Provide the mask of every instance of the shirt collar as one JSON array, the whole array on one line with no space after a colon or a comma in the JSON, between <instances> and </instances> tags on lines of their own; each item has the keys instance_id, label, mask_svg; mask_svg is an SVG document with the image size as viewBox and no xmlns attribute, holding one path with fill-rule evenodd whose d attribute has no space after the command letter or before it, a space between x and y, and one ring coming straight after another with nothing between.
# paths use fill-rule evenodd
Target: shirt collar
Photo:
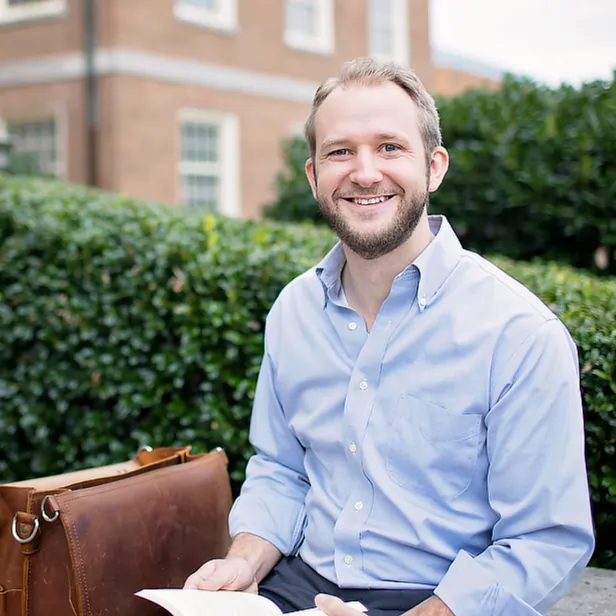
<instances>
[{"instance_id":1,"label":"shirt collar","mask_svg":"<svg viewBox=\"0 0 616 616\"><path fill-rule=\"evenodd\" d=\"M429 305L440 288L455 268L463 252L462 246L449 222L444 215L430 215L428 218L431 230L435 237L414 262L402 271L396 278L402 278L412 274L411 270L418 270L420 277L418 289L418 304L421 312ZM346 260L341 242L339 240L316 267L316 273L323 287L324 295L324 309L327 305L330 292L336 285L341 285L341 273Z\"/></svg>"},{"instance_id":2,"label":"shirt collar","mask_svg":"<svg viewBox=\"0 0 616 616\"><path fill-rule=\"evenodd\" d=\"M415 267L419 270L420 276L418 291L418 304L421 311L430 305L435 296L457 265L463 253L463 247L446 217L441 215L429 216L430 228L435 237L419 256L415 260L411 267Z\"/></svg>"}]
</instances>

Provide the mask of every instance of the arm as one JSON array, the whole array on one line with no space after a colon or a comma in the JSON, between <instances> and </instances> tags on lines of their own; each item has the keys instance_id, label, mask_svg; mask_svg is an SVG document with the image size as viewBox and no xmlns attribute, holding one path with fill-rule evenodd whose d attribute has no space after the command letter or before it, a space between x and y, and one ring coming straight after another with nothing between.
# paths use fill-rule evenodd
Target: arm
<instances>
[{"instance_id":1,"label":"arm","mask_svg":"<svg viewBox=\"0 0 616 616\"><path fill-rule=\"evenodd\" d=\"M256 536L248 534L240 534L235 539L225 559L216 559L207 562L194 573L187 578L184 587L189 589L257 592L259 583L271 570L281 557L280 552L268 542Z\"/></svg>"},{"instance_id":2,"label":"arm","mask_svg":"<svg viewBox=\"0 0 616 616\"><path fill-rule=\"evenodd\" d=\"M241 559L247 562L253 572L254 581L258 584L262 581L280 559L282 555L272 544L254 535L244 533L236 536L226 558L229 559L234 558Z\"/></svg>"},{"instance_id":3,"label":"arm","mask_svg":"<svg viewBox=\"0 0 616 616\"><path fill-rule=\"evenodd\" d=\"M258 583L267 575L282 556L294 553L302 539L305 516L304 499L309 486L303 467L304 450L288 427L275 387L275 367L269 352L271 341L271 329L267 320L264 355L258 380L251 422L251 442L256 452L249 462L241 494L234 504L230 515L229 524L233 542L226 558L209 561L187 579L185 587L206 590L239 590L256 592Z\"/></svg>"},{"instance_id":4,"label":"arm","mask_svg":"<svg viewBox=\"0 0 616 616\"><path fill-rule=\"evenodd\" d=\"M242 490L232 509L229 522L231 535L235 537L243 533L249 533L267 541L283 555L294 554L302 540L305 521L305 498L309 488L309 483L304 470L304 449L289 427L276 390L276 376L275 363L270 353L271 348L276 349L277 341L271 323L272 312L266 325L265 350L257 385L250 430L250 439L256 453L249 461Z\"/></svg>"},{"instance_id":5,"label":"arm","mask_svg":"<svg viewBox=\"0 0 616 616\"><path fill-rule=\"evenodd\" d=\"M487 428L487 451L489 459L488 488L490 503L499 518L493 529L492 545L481 554L473 555L461 550L435 592L456 616L473 616L478 613L508 616L534 616L547 609L568 591L592 554L594 543L584 453L584 433L577 356L573 343L559 320L550 320L523 342L504 366L496 366L491 392L493 402L485 420Z\"/></svg>"}]
</instances>

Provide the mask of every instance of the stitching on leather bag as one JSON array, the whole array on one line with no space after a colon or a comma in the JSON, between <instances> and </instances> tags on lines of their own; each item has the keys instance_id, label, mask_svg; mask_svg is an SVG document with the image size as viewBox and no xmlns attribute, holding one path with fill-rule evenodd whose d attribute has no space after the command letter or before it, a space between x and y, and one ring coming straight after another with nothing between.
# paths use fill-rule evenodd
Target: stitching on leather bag
<instances>
[{"instance_id":1,"label":"stitching on leather bag","mask_svg":"<svg viewBox=\"0 0 616 616\"><path fill-rule=\"evenodd\" d=\"M72 547L71 551L71 555L78 579L77 592L78 599L80 603L84 604L84 616L91 616L91 606L89 600L89 594L87 591L87 581L82 557L78 541L76 541L76 533L73 516L71 514L69 503L65 503L65 510L68 520L68 536ZM70 596L70 588L69 593Z\"/></svg>"}]
</instances>

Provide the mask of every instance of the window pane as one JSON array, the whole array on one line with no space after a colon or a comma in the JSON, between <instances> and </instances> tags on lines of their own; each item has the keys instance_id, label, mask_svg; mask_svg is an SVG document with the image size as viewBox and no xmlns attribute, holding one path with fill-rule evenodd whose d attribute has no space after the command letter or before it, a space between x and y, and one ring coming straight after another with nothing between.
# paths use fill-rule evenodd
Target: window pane
<instances>
[{"instance_id":1,"label":"window pane","mask_svg":"<svg viewBox=\"0 0 616 616\"><path fill-rule=\"evenodd\" d=\"M316 9L314 0L287 0L286 17L286 29L289 31L302 33L310 35L316 35L317 30L316 17Z\"/></svg>"},{"instance_id":2,"label":"window pane","mask_svg":"<svg viewBox=\"0 0 616 616\"><path fill-rule=\"evenodd\" d=\"M220 10L219 4L219 0L178 0L182 4L186 4L202 8L208 11L212 12L216 12Z\"/></svg>"},{"instance_id":3,"label":"window pane","mask_svg":"<svg viewBox=\"0 0 616 616\"><path fill-rule=\"evenodd\" d=\"M372 54L389 56L393 54L394 44L394 34L393 29L394 13L393 0L370 0L370 49Z\"/></svg>"},{"instance_id":4,"label":"window pane","mask_svg":"<svg viewBox=\"0 0 616 616\"><path fill-rule=\"evenodd\" d=\"M221 157L220 148L220 127L215 124L204 124L193 122L184 122L181 127L181 159L185 162L210 162L214 163L220 161Z\"/></svg>"},{"instance_id":5,"label":"window pane","mask_svg":"<svg viewBox=\"0 0 616 616\"><path fill-rule=\"evenodd\" d=\"M218 176L198 175L182 175L182 204L188 207L195 208L205 208L214 211L220 210L220 179Z\"/></svg>"},{"instance_id":6,"label":"window pane","mask_svg":"<svg viewBox=\"0 0 616 616\"><path fill-rule=\"evenodd\" d=\"M57 153L56 146L56 128L54 119L34 122L8 123L8 132L13 145L13 149L16 154L34 162L40 171L50 174L56 174Z\"/></svg>"}]
</instances>

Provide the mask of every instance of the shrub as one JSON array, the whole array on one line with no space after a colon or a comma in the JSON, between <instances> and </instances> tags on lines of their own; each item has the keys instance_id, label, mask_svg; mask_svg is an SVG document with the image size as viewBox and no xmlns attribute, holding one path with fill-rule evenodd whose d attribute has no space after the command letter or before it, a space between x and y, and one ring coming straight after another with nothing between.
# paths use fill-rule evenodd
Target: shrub
<instances>
[{"instance_id":1,"label":"shrub","mask_svg":"<svg viewBox=\"0 0 616 616\"><path fill-rule=\"evenodd\" d=\"M221 445L226 448L235 485L241 481L251 451L247 438L251 403L262 352L263 323L267 312L283 285L320 259L334 242L331 231L308 224L294 225L236 220L140 202L53 182L0 177L0 452L0 480L7 481L54 473L122 460L132 455L140 444L167 445L192 443L198 451ZM497 263L538 293L565 321L579 344L586 417L587 453L598 536L597 563L616 565L614 537L616 493L616 471L612 463L616 438L616 330L616 284L553 265L520 264L500 259Z\"/></svg>"},{"instance_id":2,"label":"shrub","mask_svg":"<svg viewBox=\"0 0 616 616\"><path fill-rule=\"evenodd\" d=\"M587 83L578 89L568 86L553 89L508 76L499 91L472 90L454 98L440 98L437 102L441 118L444 143L451 155L450 168L443 184L432 197L431 211L446 214L468 248L525 260L540 257L598 271L595 261L597 250L605 253L607 273L616 274L616 87L616 81ZM275 202L263 207L266 217L287 221L321 220L303 172L308 149L302 139L283 143L285 167L277 176Z\"/></svg>"}]
</instances>

